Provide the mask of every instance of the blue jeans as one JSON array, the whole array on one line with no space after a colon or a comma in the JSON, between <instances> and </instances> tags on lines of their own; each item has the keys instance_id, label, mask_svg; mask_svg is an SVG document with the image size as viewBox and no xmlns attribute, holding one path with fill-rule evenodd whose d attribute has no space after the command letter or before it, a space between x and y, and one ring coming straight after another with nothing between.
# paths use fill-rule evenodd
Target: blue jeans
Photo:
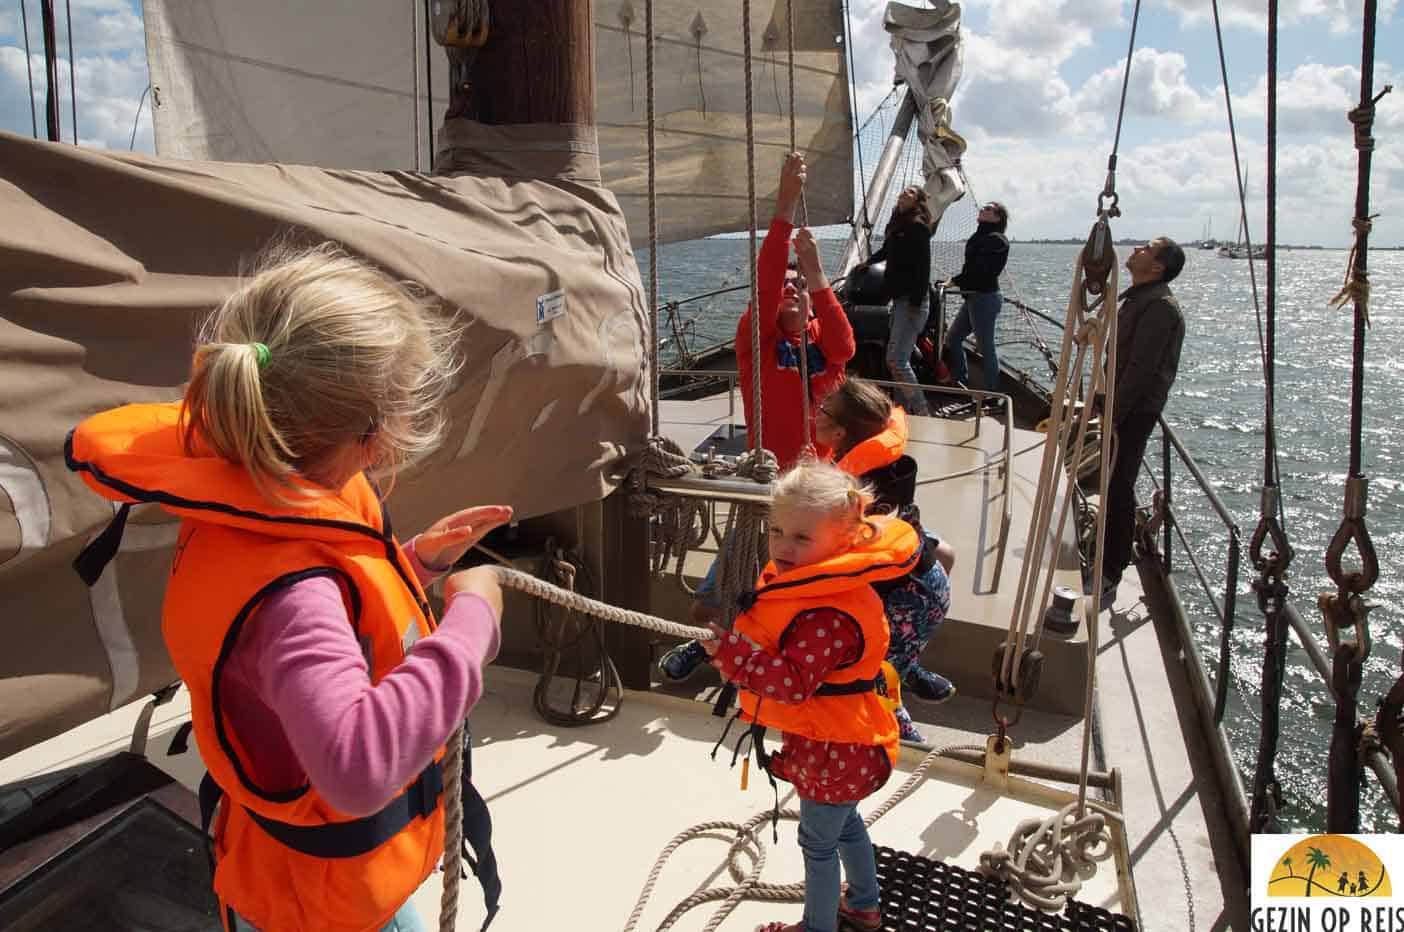
<instances>
[{"instance_id":1,"label":"blue jeans","mask_svg":"<svg viewBox=\"0 0 1404 932\"><path fill-rule=\"evenodd\" d=\"M382 927L381 932L429 932L428 928L421 919L412 901L407 901L386 925ZM235 913L234 932L260 932L255 928Z\"/></svg>"},{"instance_id":2,"label":"blue jeans","mask_svg":"<svg viewBox=\"0 0 1404 932\"><path fill-rule=\"evenodd\" d=\"M804 927L807 932L835 932L841 888L840 861L849 883L847 903L850 909L862 911L875 910L879 908L879 892L874 849L866 827L857 811L856 803L830 804L800 799L799 843L803 852L805 867L805 896Z\"/></svg>"},{"instance_id":3,"label":"blue jeans","mask_svg":"<svg viewBox=\"0 0 1404 932\"><path fill-rule=\"evenodd\" d=\"M947 335L946 346L949 351L951 373L954 380L969 385L969 377L966 356L963 344L967 336L974 332L979 350L983 358L984 391L999 391L999 367L995 339L995 323L1003 302L999 292L968 294Z\"/></svg>"},{"instance_id":4,"label":"blue jeans","mask_svg":"<svg viewBox=\"0 0 1404 932\"><path fill-rule=\"evenodd\" d=\"M886 362L894 380L909 383L917 383L917 378L911 364L911 357L917 341L928 320L929 308L925 299L917 303L908 298L895 298L892 303L889 338L886 350ZM901 392L905 406L910 413L925 415L929 413L924 394L916 388L902 388Z\"/></svg>"}]
</instances>

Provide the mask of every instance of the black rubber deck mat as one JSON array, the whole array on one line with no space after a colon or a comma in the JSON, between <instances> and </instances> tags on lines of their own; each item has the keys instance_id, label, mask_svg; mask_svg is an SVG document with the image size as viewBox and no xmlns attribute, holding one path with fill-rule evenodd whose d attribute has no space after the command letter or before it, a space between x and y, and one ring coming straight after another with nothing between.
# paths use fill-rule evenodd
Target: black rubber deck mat
<instances>
[{"instance_id":1,"label":"black rubber deck mat","mask_svg":"<svg viewBox=\"0 0 1404 932\"><path fill-rule=\"evenodd\" d=\"M1006 882L906 852L875 845L881 893L884 932L954 932L958 930L984 932L1135 932L1136 926L1128 917L1072 900L1061 914L1049 914L1009 900L1009 888Z\"/></svg>"}]
</instances>

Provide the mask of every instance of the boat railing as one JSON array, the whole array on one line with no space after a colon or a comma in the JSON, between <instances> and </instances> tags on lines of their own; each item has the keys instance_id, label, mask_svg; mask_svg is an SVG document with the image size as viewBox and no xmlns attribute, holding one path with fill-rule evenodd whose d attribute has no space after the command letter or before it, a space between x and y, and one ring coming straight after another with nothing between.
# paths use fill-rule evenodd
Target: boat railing
<instances>
[{"instance_id":1,"label":"boat railing","mask_svg":"<svg viewBox=\"0 0 1404 932\"><path fill-rule=\"evenodd\" d=\"M1223 721L1232 674L1231 645L1240 580L1242 542L1239 522L1172 428L1161 417L1159 423L1161 436L1159 477L1146 458L1141 465L1155 488L1151 528L1158 523L1161 536L1158 558L1168 596L1174 604L1172 611L1186 663L1193 697L1226 798L1226 808L1242 845L1250 835L1250 804ZM1177 460L1217 516L1227 537L1222 597L1216 593L1194 548L1187 539L1175 509L1174 465ZM1212 684L1178 591L1172 579L1174 543L1176 539L1218 623L1219 643L1217 673ZM1314 671L1333 698L1331 664L1312 630L1291 602L1284 603L1283 614ZM1378 747L1362 748L1362 760L1375 775L1382 790L1396 812L1400 811L1399 787L1388 755ZM1156 543L1151 535L1142 539L1149 545Z\"/></svg>"},{"instance_id":2,"label":"boat railing","mask_svg":"<svg viewBox=\"0 0 1404 932\"><path fill-rule=\"evenodd\" d=\"M999 457L992 463L984 463L964 469L919 480L918 485L933 484L974 474L996 466L1001 470L1001 516L991 588L997 589L1005 559L1012 517L1011 483L1012 479L1013 399L1007 394L953 386L900 382L892 380L866 379L870 383L881 387L898 389L914 387L924 392L955 395L973 402L974 414L972 440L980 436L986 401L997 400L1003 416L1001 421L1003 432ZM692 497L711 497L720 500L754 501L754 484L730 483L741 486L751 485L749 497L733 499L732 494L742 494L742 490L724 488L715 479L685 480L654 480L649 484L660 491L672 491ZM736 419L736 387L741 374L735 370L660 368L659 375L687 379L724 381L726 385L729 423ZM709 489L715 490L715 494L706 494Z\"/></svg>"}]
</instances>

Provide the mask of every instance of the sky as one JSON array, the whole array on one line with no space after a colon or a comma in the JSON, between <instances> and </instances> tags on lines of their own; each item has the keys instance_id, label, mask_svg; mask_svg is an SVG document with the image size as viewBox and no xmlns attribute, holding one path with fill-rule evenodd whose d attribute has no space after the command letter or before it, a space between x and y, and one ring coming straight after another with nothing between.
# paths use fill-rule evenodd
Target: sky
<instances>
[{"instance_id":1,"label":"sky","mask_svg":"<svg viewBox=\"0 0 1404 932\"><path fill-rule=\"evenodd\" d=\"M1086 235L1112 145L1134 4L1120 0L967 0L963 5L964 74L953 101L953 126L970 144L963 164L980 199L1001 199L1011 210L1010 234L1017 239ZM1217 238L1233 238L1240 214L1210 0L1142 0L1118 160L1117 185L1123 216L1114 229L1118 235L1199 239L1209 224ZM1345 114L1359 100L1361 11L1355 0L1280 0L1278 91L1278 241L1343 247L1350 242L1358 160ZM154 152L149 103L137 109L148 83L140 0L72 0L80 144ZM1247 171L1249 220L1253 241L1262 241L1265 221L1266 3L1262 0L1220 0L1228 78L1241 160ZM1404 23L1399 0L1380 0L1374 86L1402 84L1377 106L1372 177L1373 246L1404 246ZM39 127L43 134L43 65L38 0L15 0L0 5L0 129L29 135L32 123L20 8L27 10ZM881 20L886 0L850 0L859 119L892 88L892 58ZM72 139L65 6L57 2L63 137Z\"/></svg>"}]
</instances>

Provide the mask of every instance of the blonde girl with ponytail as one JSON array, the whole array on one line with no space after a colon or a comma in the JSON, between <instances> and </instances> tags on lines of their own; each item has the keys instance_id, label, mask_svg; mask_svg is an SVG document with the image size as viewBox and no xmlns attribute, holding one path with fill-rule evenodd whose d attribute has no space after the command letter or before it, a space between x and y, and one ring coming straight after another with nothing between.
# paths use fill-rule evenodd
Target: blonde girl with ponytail
<instances>
[{"instance_id":1,"label":"blonde girl with ponytail","mask_svg":"<svg viewBox=\"0 0 1404 932\"><path fill-rule=\"evenodd\" d=\"M218 307L199 330L190 383L181 403L129 406L93 416L72 434L70 464L98 492L121 502L154 502L183 518L163 609L163 631L172 659L191 693L194 731L215 794L225 797L213 819L216 888L229 929L355 932L422 929L409 898L443 856L440 761L445 743L483 691L483 670L499 649L502 596L491 570L475 569L447 575L442 618L431 614L424 591L486 533L511 519L510 506L480 506L455 512L403 544L391 532L382 501L398 471L435 450L446 431L445 401L461 376L463 327L417 289L328 246L273 255Z\"/></svg>"}]
</instances>

